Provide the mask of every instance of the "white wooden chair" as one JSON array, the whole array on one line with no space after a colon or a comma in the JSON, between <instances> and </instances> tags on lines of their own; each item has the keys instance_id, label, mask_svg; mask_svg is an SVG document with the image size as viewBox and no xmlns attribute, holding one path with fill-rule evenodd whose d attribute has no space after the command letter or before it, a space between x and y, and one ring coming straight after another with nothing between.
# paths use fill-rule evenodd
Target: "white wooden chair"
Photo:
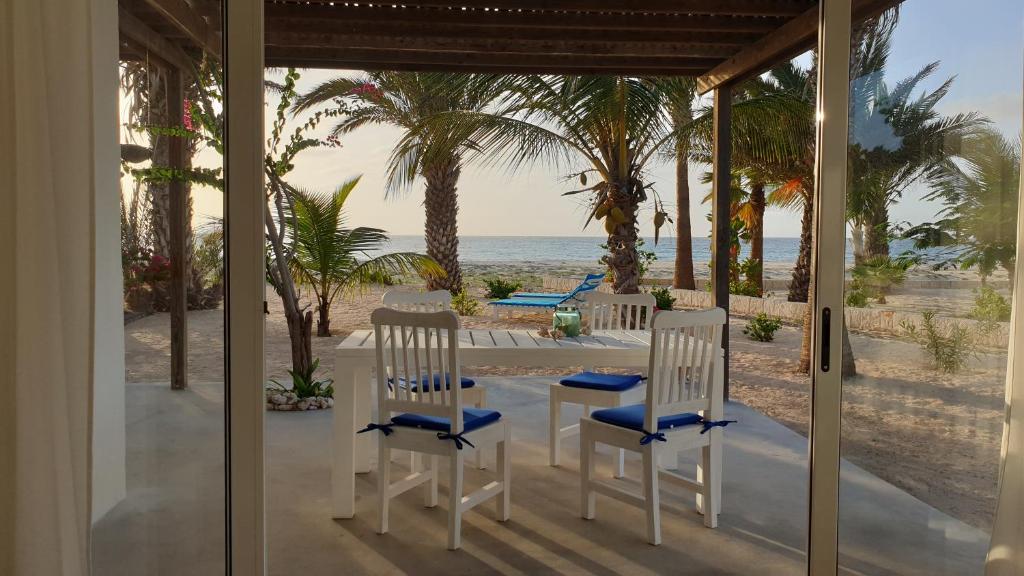
<instances>
[{"instance_id":1,"label":"white wooden chair","mask_svg":"<svg viewBox=\"0 0 1024 576\"><path fill-rule=\"evenodd\" d=\"M583 404L585 416L589 415L591 406L614 407L640 399L642 375L599 374L592 371L585 371L565 378L551 385L549 397L549 465L556 466L560 465L561 440L578 433L579 424L561 427L561 409L563 403ZM655 314L656 300L651 294L617 295L593 291L586 294L582 311L585 323L592 330L646 330ZM615 477L622 477L624 470L624 451L619 449L616 461Z\"/></svg>"},{"instance_id":2,"label":"white wooden chair","mask_svg":"<svg viewBox=\"0 0 1024 576\"><path fill-rule=\"evenodd\" d=\"M376 340L377 382L379 423L372 424L362 431L380 430L378 484L379 534L388 532L389 501L398 495L422 484L426 484L425 506L436 507L438 495L438 457L448 457L450 467L448 549L460 548L461 518L466 511L495 496L498 521L508 520L510 511L510 427L497 411L462 407L462 388L458 386L426 387L426 392L414 393L406 386L391 386L387 374L397 374L409 382L443 378L447 373L456 381L460 374L458 336L459 318L451 311L421 313L379 308L371 314ZM494 444L497 451L497 480L463 497L464 458L466 453ZM414 470L404 478L392 484L390 454L391 449L408 450L428 455L429 465L423 470Z\"/></svg>"},{"instance_id":3,"label":"white wooden chair","mask_svg":"<svg viewBox=\"0 0 1024 576\"><path fill-rule=\"evenodd\" d=\"M388 290L382 297L382 304L386 307L399 310L417 312L431 312L451 310L451 294L446 290L438 290L427 292L418 292L394 290ZM477 384L473 379L463 376L460 380L463 390L462 398L464 403L481 409L486 407L486 388ZM476 465L478 469L485 469L484 454L477 450ZM419 465L414 452L410 459L410 468L415 471ZM418 384L413 384L413 391L418 390ZM434 384L440 386L439 381Z\"/></svg>"},{"instance_id":4,"label":"white wooden chair","mask_svg":"<svg viewBox=\"0 0 1024 576\"><path fill-rule=\"evenodd\" d=\"M715 309L691 312L660 312L652 323L652 343L645 403L599 410L581 420L581 516L586 519L595 518L595 495L599 493L642 507L646 510L648 542L655 545L661 542L660 524L659 481L664 480L679 484L697 492L697 508L704 516L704 525L715 528L721 504L722 454L722 427L730 422L723 420L722 335L726 320L724 309ZM643 480L641 494L635 494L594 478L596 443L602 443L640 452L642 456ZM680 451L701 449L696 481L659 468L656 457L661 453L671 455L674 461Z\"/></svg>"}]
</instances>

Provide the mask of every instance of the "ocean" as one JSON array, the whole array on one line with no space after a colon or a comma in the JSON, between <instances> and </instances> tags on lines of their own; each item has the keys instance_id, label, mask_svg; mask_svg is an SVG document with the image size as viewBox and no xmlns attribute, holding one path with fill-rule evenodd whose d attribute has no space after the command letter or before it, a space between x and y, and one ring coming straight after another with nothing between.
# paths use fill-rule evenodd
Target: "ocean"
<instances>
[{"instance_id":1,"label":"ocean","mask_svg":"<svg viewBox=\"0 0 1024 576\"><path fill-rule=\"evenodd\" d=\"M582 236L568 237L519 236L459 236L459 259L466 263L524 262L551 263L596 263L605 252L600 246L604 242L603 238ZM764 263L795 263L799 246L799 238L764 238ZM392 252L426 252L423 236L399 235L392 237L386 250ZM672 262L675 257L675 238L662 238L656 247L652 238L646 238L643 249L655 252L658 262ZM710 239L705 237L692 238L694 262L710 262ZM891 253L895 255L911 249L912 241L900 240L892 243ZM749 255L749 247L745 242L741 249L741 259ZM846 260L851 263L854 257L848 241Z\"/></svg>"}]
</instances>

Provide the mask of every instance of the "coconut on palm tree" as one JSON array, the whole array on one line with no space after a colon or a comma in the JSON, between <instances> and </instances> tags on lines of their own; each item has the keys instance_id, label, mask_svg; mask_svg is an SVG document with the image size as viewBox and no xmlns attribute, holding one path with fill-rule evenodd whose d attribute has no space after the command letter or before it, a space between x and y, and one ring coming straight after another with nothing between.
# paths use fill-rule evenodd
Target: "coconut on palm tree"
<instances>
[{"instance_id":1,"label":"coconut on palm tree","mask_svg":"<svg viewBox=\"0 0 1024 576\"><path fill-rule=\"evenodd\" d=\"M665 113L665 92L656 80L609 76L512 75L481 77L470 83L472 92L486 92L495 105L487 109L451 111L435 115L416 132L408 133L406 146L416 146L428 132L432 137L425 154L429 159L464 144L467 157L487 159L513 169L544 161L578 177L581 188L566 195L587 194L587 225L593 220L604 220L608 250L603 260L613 272L613 287L616 293L638 293L640 281L637 222L641 205L652 196L651 182L646 181L645 170L675 133ZM668 217L655 197L655 226L666 223Z\"/></svg>"},{"instance_id":2,"label":"coconut on palm tree","mask_svg":"<svg viewBox=\"0 0 1024 576\"><path fill-rule=\"evenodd\" d=\"M330 336L330 308L338 295L378 282L383 278L416 273L425 278L443 277L444 271L429 256L408 252L377 254L389 240L385 230L367 227L346 228L345 223L344 204L361 178L357 177L345 182L331 193L314 192L298 189L294 191L291 224L288 229L294 250L292 262L297 278L312 289L316 298L318 310L317 336Z\"/></svg>"},{"instance_id":3,"label":"coconut on palm tree","mask_svg":"<svg viewBox=\"0 0 1024 576\"><path fill-rule=\"evenodd\" d=\"M392 151L388 169L387 195L404 192L421 177L424 181L425 235L426 251L445 271L445 275L428 278L428 289L446 289L454 293L462 292L463 287L458 252L458 183L462 167L461 148L464 143L458 143L448 150L425 159L419 140L430 136L421 131L422 120L442 112L480 109L488 103L487 90L471 91L458 89L470 76L458 74L403 72L374 72L354 77L338 77L322 83L297 99L293 110L298 112L323 104L337 101L355 105L346 109L342 119L332 130L333 137L349 133L361 127L376 124L392 125L406 130L403 144Z\"/></svg>"}]
</instances>

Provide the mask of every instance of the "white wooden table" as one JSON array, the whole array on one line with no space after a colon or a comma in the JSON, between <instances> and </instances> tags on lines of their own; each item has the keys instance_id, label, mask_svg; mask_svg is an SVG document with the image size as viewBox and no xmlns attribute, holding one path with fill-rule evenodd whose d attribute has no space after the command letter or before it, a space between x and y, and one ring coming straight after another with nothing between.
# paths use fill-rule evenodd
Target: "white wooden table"
<instances>
[{"instance_id":1,"label":"white wooden table","mask_svg":"<svg viewBox=\"0 0 1024 576\"><path fill-rule=\"evenodd\" d=\"M649 360L649 331L596 331L592 335L554 340L538 336L535 330L463 330L459 332L461 366L572 367L586 366L647 368ZM335 401L333 410L332 475L332 512L334 518L350 518L354 516L355 474L370 472L370 455L376 440L375 433L356 436L356 432L372 420L371 391L374 384L371 380L371 371L375 365L375 341L372 329L352 332L335 350Z\"/></svg>"}]
</instances>

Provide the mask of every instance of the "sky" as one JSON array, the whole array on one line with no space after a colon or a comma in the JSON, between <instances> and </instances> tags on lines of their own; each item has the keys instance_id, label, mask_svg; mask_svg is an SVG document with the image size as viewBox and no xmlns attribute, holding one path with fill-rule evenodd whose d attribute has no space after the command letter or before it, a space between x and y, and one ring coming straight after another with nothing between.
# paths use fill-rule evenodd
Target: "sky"
<instances>
[{"instance_id":1,"label":"sky","mask_svg":"<svg viewBox=\"0 0 1024 576\"><path fill-rule=\"evenodd\" d=\"M1022 128L1022 87L1024 83L1024 3L1020 0L978 0L969 4L958 0L908 0L903 4L886 75L890 83L914 74L929 62L940 61L939 70L921 86L930 90L955 75L954 87L937 108L945 114L978 110L1008 137L1017 138ZM464 168L459 184L459 235L603 236L603 228L594 225L582 230L585 213L580 201L559 194L574 187L564 176L574 169L539 166L510 173L502 169L471 164ZM310 189L328 191L356 175L363 178L346 203L349 225L380 227L395 235L422 235L423 228L422 181L401 196L385 197L385 172L391 149L401 136L398 128L370 125L343 137L341 148L314 149L300 153L288 181ZM710 166L690 165L692 236L708 236L710 206L701 203L710 186L699 181ZM918 223L932 219L939 206L921 200L923 186L912 187L891 212L891 221ZM765 221L766 237L795 237L799 235L800 213L769 208ZM670 212L674 212L674 167L667 161L651 168L648 175ZM214 190L195 190L195 223L221 214L222 196ZM303 70L298 86L300 92L339 74L358 75L353 71ZM652 236L653 206L646 206L640 217L641 234ZM220 162L215 156L205 153L199 162ZM273 109L268 107L266 125L271 124ZM289 124L292 129L303 120L299 118Z\"/></svg>"}]
</instances>

